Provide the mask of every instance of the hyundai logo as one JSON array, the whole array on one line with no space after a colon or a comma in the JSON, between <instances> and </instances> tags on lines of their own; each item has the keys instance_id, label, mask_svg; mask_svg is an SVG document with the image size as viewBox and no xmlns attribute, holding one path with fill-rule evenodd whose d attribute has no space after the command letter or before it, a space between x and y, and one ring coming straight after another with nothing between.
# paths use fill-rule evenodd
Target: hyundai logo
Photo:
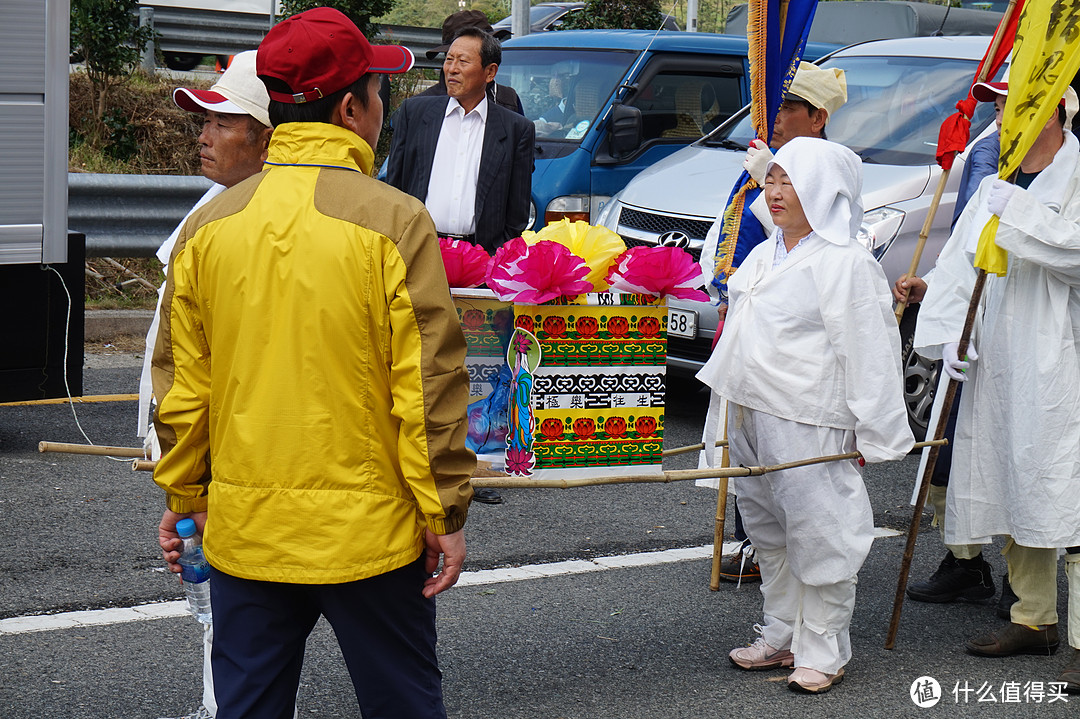
<instances>
[{"instance_id":1,"label":"hyundai logo","mask_svg":"<svg viewBox=\"0 0 1080 719\"><path fill-rule=\"evenodd\" d=\"M689 236L681 231L676 230L663 233L658 237L657 242L659 245L683 248L688 247L690 240Z\"/></svg>"}]
</instances>

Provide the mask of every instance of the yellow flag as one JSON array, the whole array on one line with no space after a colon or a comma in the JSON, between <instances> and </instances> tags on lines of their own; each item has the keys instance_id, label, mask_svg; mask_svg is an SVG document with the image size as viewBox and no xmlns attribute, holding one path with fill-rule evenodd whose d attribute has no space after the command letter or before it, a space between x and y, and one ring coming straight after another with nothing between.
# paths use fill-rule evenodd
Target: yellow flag
<instances>
[{"instance_id":1,"label":"yellow flag","mask_svg":"<svg viewBox=\"0 0 1080 719\"><path fill-rule=\"evenodd\" d=\"M999 178L1008 179L1019 169L1022 161L1043 128L1052 117L1069 83L1080 67L1080 2L1076 0L1026 0L1020 20L1014 46L1013 60L1009 71L1008 94L1004 111L1000 139ZM980 234L974 265L990 273L1004 276L1007 268L1007 253L995 243L999 218L993 215Z\"/></svg>"}]
</instances>

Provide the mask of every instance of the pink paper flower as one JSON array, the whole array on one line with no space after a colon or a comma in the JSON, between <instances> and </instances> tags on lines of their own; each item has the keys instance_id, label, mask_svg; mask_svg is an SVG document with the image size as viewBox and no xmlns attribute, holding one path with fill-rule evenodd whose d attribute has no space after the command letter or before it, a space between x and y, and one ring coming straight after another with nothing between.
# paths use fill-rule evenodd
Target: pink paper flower
<instances>
[{"instance_id":1,"label":"pink paper flower","mask_svg":"<svg viewBox=\"0 0 1080 719\"><path fill-rule=\"evenodd\" d=\"M613 290L663 297L671 296L682 299L708 301L708 294L695 288L703 285L702 271L690 254L680 248L665 246L636 246L630 248L616 259L609 272L607 279Z\"/></svg>"},{"instance_id":2,"label":"pink paper flower","mask_svg":"<svg viewBox=\"0 0 1080 719\"><path fill-rule=\"evenodd\" d=\"M491 260L487 252L481 247L462 240L440 237L439 242L444 266L447 276L449 286L453 288L475 288L484 282Z\"/></svg>"},{"instance_id":3,"label":"pink paper flower","mask_svg":"<svg viewBox=\"0 0 1080 719\"><path fill-rule=\"evenodd\" d=\"M591 291L594 285L587 280L589 269L583 260L572 253L565 247L552 241L541 241L529 246L522 238L515 238L502 246L496 252L486 277L487 284L501 300L532 304L539 304L561 296L574 296Z\"/></svg>"}]
</instances>

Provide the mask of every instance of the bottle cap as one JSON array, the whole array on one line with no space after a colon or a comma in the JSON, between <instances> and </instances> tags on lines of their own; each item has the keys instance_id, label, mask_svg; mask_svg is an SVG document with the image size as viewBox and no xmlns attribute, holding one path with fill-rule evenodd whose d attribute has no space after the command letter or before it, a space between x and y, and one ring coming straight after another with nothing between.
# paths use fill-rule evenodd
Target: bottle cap
<instances>
[{"instance_id":1,"label":"bottle cap","mask_svg":"<svg viewBox=\"0 0 1080 719\"><path fill-rule=\"evenodd\" d=\"M196 526L193 520L189 518L178 520L175 527L177 532L181 538L187 538L196 535Z\"/></svg>"}]
</instances>

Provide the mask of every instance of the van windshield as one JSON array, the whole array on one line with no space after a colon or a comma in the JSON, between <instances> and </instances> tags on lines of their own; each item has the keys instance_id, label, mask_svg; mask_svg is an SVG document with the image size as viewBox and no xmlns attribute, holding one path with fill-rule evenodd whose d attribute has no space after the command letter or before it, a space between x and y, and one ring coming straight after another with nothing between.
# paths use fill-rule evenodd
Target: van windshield
<instances>
[{"instance_id":1,"label":"van windshield","mask_svg":"<svg viewBox=\"0 0 1080 719\"><path fill-rule=\"evenodd\" d=\"M970 60L915 57L835 57L823 63L823 67L840 67L846 72L848 100L829 120L826 130L828 139L849 147L867 162L892 165L929 165L934 163L939 130L942 122L955 111L955 103L962 99L974 75L977 63ZM702 141L706 145L742 149L755 137L748 110L744 109L732 122L720 128ZM979 103L972 119L972 137L977 136L994 118L994 109L991 103Z\"/></svg>"},{"instance_id":2,"label":"van windshield","mask_svg":"<svg viewBox=\"0 0 1080 719\"><path fill-rule=\"evenodd\" d=\"M505 48L502 55L503 61L498 70L497 82L511 85L520 97L526 117L535 123L537 140L573 141L576 145L586 134L636 57L636 52L607 49L602 50L532 49L517 49Z\"/></svg>"}]
</instances>

